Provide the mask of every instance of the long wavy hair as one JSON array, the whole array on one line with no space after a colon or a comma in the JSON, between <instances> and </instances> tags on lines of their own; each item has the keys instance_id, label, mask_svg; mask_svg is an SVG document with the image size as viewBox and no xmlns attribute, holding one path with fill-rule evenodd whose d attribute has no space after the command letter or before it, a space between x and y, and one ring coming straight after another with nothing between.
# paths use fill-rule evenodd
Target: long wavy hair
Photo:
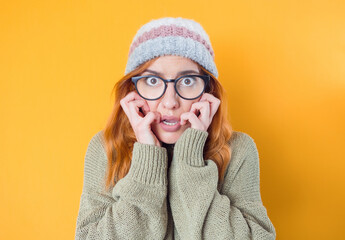
<instances>
[{"instance_id":1,"label":"long wavy hair","mask_svg":"<svg viewBox=\"0 0 345 240\"><path fill-rule=\"evenodd\" d=\"M115 95L114 105L103 132L106 152L108 161L107 164L107 172L105 176L105 185L106 191L114 187L117 181L126 176L129 170L131 163L133 146L136 141L136 137L128 119L120 104L120 100L126 96L130 92L136 89L130 78L140 74L158 59L154 58L140 65L136 69L122 77L114 86L112 91ZM205 143L203 155L205 159L210 159L214 161L218 168L219 181L223 180L226 169L230 161L231 155L230 145L228 143L232 133L232 129L227 117L227 99L223 88L218 80L208 71L195 61L198 66L201 74L208 74L211 76L209 88L205 91L220 99L221 103L208 129L208 137Z\"/></svg>"}]
</instances>

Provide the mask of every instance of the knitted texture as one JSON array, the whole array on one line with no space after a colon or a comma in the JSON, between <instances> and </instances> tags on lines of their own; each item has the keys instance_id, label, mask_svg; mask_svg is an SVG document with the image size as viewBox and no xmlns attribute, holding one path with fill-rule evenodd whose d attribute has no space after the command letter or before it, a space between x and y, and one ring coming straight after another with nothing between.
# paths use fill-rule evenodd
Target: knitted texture
<instances>
[{"instance_id":1,"label":"knitted texture","mask_svg":"<svg viewBox=\"0 0 345 240\"><path fill-rule=\"evenodd\" d=\"M141 64L155 57L166 55L175 55L189 58L198 63L213 74L217 79L218 73L214 60L214 54L209 37L201 25L192 19L167 17L158 19L152 20L141 27L133 38L130 48L125 73L126 74L132 71Z\"/></svg>"},{"instance_id":2,"label":"knitted texture","mask_svg":"<svg viewBox=\"0 0 345 240\"><path fill-rule=\"evenodd\" d=\"M200 130L189 128L180 136L173 149L173 157L170 167L167 167L167 148L135 142L134 146L131 166L128 174L123 178L109 191L104 191L104 179L107 165L107 161L102 131L95 134L89 143L85 156L83 185L78 216L76 226L75 239L103 240L118 239L224 239L258 239L272 240L276 238L276 231L268 216L260 195L260 180L259 157L256 145L253 139L246 133L234 131L229 141L232 151L231 159L226 171L224 181L218 184L218 171L215 162L209 159L203 160L202 153L208 133Z\"/></svg>"}]
</instances>

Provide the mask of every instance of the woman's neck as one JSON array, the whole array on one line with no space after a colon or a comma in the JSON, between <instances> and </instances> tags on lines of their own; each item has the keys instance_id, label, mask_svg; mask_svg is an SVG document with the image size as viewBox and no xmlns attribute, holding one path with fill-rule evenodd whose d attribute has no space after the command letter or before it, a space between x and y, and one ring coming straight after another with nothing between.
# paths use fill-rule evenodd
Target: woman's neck
<instances>
[{"instance_id":1,"label":"woman's neck","mask_svg":"<svg viewBox=\"0 0 345 240\"><path fill-rule=\"evenodd\" d=\"M168 159L168 167L169 167L172 160L173 155L174 147L175 144L170 144L164 143L163 142L162 147L165 147L167 149Z\"/></svg>"}]
</instances>

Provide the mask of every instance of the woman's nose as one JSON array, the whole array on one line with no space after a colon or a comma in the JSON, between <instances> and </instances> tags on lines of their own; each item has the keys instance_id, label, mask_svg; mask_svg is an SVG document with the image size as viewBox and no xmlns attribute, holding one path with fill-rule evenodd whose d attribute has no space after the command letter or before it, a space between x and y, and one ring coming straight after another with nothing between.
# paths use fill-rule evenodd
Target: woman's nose
<instances>
[{"instance_id":1,"label":"woman's nose","mask_svg":"<svg viewBox=\"0 0 345 240\"><path fill-rule=\"evenodd\" d=\"M170 109L178 107L178 97L179 97L175 90L174 85L174 83L167 83L167 88L165 92L165 93L162 98L162 102L165 108L169 108Z\"/></svg>"}]
</instances>

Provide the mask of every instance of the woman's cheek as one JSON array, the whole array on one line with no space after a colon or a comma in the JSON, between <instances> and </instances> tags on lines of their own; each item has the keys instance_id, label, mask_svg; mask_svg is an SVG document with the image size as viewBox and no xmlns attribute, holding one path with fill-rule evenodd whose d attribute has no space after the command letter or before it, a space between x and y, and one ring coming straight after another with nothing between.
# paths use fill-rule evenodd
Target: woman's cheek
<instances>
[{"instance_id":1,"label":"woman's cheek","mask_svg":"<svg viewBox=\"0 0 345 240\"><path fill-rule=\"evenodd\" d=\"M147 103L149 107L151 112L156 111L157 111L158 107L158 102L154 101L147 101Z\"/></svg>"}]
</instances>

